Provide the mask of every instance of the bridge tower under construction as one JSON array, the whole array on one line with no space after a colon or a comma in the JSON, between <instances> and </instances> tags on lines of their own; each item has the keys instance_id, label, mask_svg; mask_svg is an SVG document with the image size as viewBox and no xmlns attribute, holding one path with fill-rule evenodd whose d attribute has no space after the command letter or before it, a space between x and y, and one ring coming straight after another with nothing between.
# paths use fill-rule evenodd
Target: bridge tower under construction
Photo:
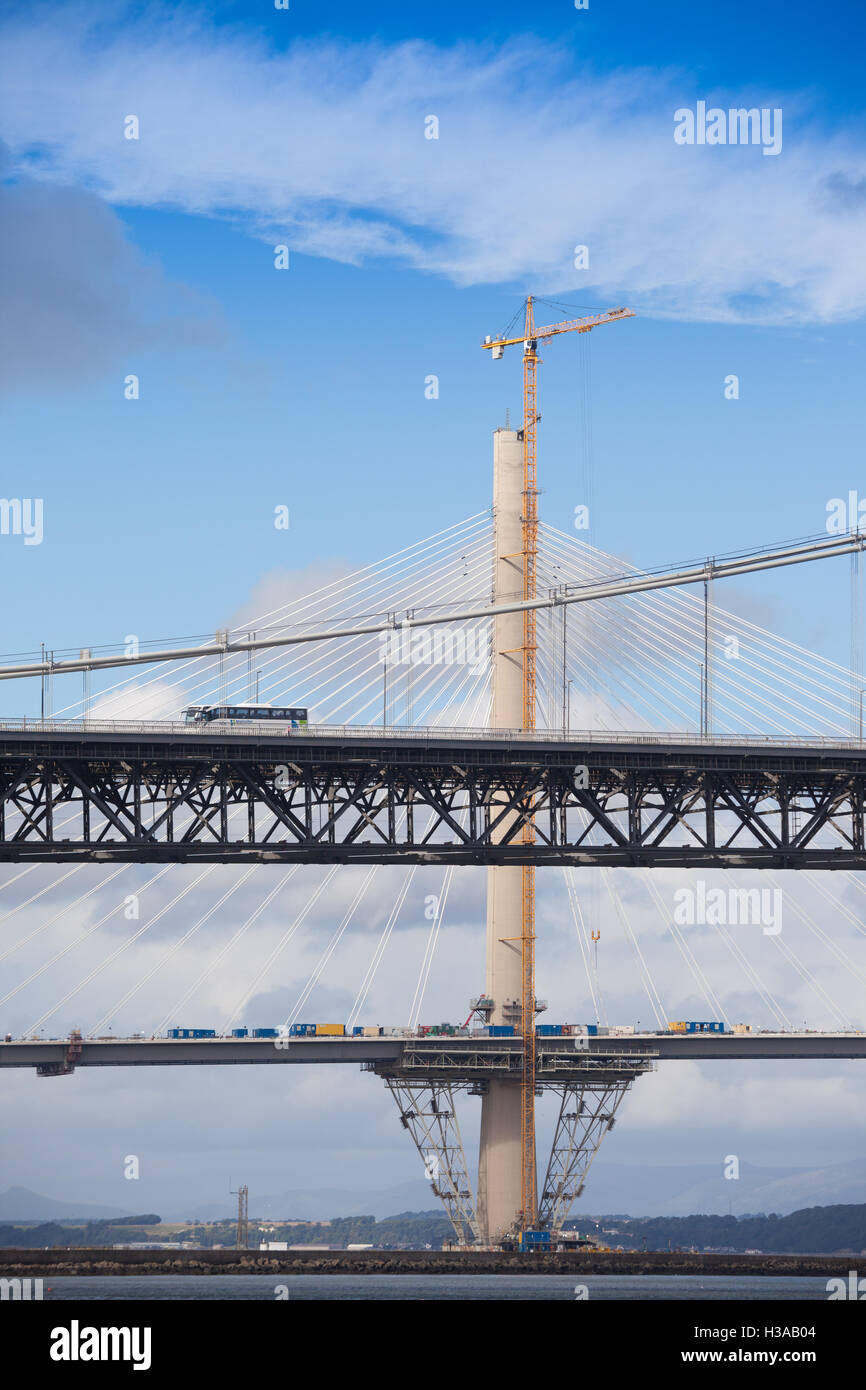
<instances>
[{"instance_id":1,"label":"bridge tower under construction","mask_svg":"<svg viewBox=\"0 0 866 1390\"><path fill-rule=\"evenodd\" d=\"M478 1178L478 1223L488 1241L511 1231L523 1209L521 1111L521 1087L514 1079L489 1079L482 1101ZM522 999L523 869L519 866L490 866L487 870L486 965L486 999L493 1001L488 1020L493 1024L511 1024L522 1032ZM493 517L493 604L505 604L523 594L523 433L499 428L494 434ZM520 729L523 719L524 660L523 615L520 611L496 615L493 621L492 658L492 725L493 729ZM508 830L506 821L493 838L501 840Z\"/></svg>"}]
</instances>

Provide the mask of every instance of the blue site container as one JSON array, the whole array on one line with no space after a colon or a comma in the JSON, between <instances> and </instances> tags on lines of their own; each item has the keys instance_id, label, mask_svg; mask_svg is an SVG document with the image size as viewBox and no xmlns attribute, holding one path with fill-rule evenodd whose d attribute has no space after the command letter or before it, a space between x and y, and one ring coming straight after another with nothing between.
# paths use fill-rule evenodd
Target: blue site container
<instances>
[{"instance_id":1,"label":"blue site container","mask_svg":"<svg viewBox=\"0 0 866 1390\"><path fill-rule=\"evenodd\" d=\"M585 1024L587 1036L598 1036L598 1024Z\"/></svg>"},{"instance_id":2,"label":"blue site container","mask_svg":"<svg viewBox=\"0 0 866 1390\"><path fill-rule=\"evenodd\" d=\"M518 1242L521 1247L537 1249L546 1247L549 1248L551 1243L551 1236L549 1230L524 1230L518 1234Z\"/></svg>"},{"instance_id":3,"label":"blue site container","mask_svg":"<svg viewBox=\"0 0 866 1390\"><path fill-rule=\"evenodd\" d=\"M289 1026L289 1035L297 1037L310 1036L315 1036L316 1028L316 1024L304 1024L296 1023Z\"/></svg>"},{"instance_id":4,"label":"blue site container","mask_svg":"<svg viewBox=\"0 0 866 1390\"><path fill-rule=\"evenodd\" d=\"M257 1028L252 1031L252 1036L255 1038L275 1038L279 1036L278 1030L274 1028Z\"/></svg>"},{"instance_id":5,"label":"blue site container","mask_svg":"<svg viewBox=\"0 0 866 1390\"><path fill-rule=\"evenodd\" d=\"M495 1037L515 1036L515 1029L514 1025L490 1025L489 1035Z\"/></svg>"},{"instance_id":6,"label":"blue site container","mask_svg":"<svg viewBox=\"0 0 866 1390\"><path fill-rule=\"evenodd\" d=\"M562 1032L562 1025L545 1024L536 1026L536 1034L540 1036L561 1036Z\"/></svg>"},{"instance_id":7,"label":"blue site container","mask_svg":"<svg viewBox=\"0 0 866 1390\"><path fill-rule=\"evenodd\" d=\"M690 1021L686 1023L686 1031L689 1033L722 1033L726 1030L724 1023L719 1021L714 1021L700 1022Z\"/></svg>"},{"instance_id":8,"label":"blue site container","mask_svg":"<svg viewBox=\"0 0 866 1390\"><path fill-rule=\"evenodd\" d=\"M245 1028L236 1028L232 1030L232 1037L237 1038L244 1038L248 1036L249 1029Z\"/></svg>"},{"instance_id":9,"label":"blue site container","mask_svg":"<svg viewBox=\"0 0 866 1390\"><path fill-rule=\"evenodd\" d=\"M363 1026L355 1025L352 1030L352 1036L363 1036Z\"/></svg>"}]
</instances>

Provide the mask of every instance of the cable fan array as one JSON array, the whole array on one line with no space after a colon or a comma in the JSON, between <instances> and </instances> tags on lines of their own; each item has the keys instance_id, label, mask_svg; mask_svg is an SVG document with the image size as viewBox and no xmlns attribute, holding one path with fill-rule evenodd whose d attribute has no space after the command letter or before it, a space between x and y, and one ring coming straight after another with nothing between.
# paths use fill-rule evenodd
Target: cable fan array
<instances>
[{"instance_id":1,"label":"cable fan array","mask_svg":"<svg viewBox=\"0 0 866 1390\"><path fill-rule=\"evenodd\" d=\"M315 1009L317 993L339 962L367 958L358 979L344 981L345 1021L354 1024L373 1005L390 1021L416 1026L422 1014L447 907L481 940L479 878L474 870L381 867L273 872L269 867L141 870L130 864L106 874L93 866L76 866L6 910L0 960L19 962L20 977L0 992L0 1005L17 1032L69 1026L92 1008L90 1034L147 1020L153 1033L203 1009L225 1029L250 1016L266 991L287 976L295 981L286 1024ZM401 617L439 616L489 603L492 583L492 521L485 512L301 597L236 622L232 635L270 635L393 619L392 632L279 648L256 656L205 657L169 664L152 676L102 677L88 700L93 718L175 718L187 703L251 700L307 705L311 723L484 728L491 718L491 620L415 627L408 641L399 626ZM657 591L543 610L538 621L538 728L582 730L695 731L703 721L713 734L847 737L857 682L853 673L685 590ZM644 995L656 1026L697 1009L729 1022L728 997L750 1001L754 1022L789 1028L794 998L834 1026L852 1027L866 975L853 950L866 929L856 906L863 887L855 874L798 875L808 891L785 895L798 932L746 937L725 923L698 933L675 922L670 895L677 879L659 870L567 870L538 875L542 976L547 922L551 948L564 950L574 930L582 976L564 974L568 1015L605 1021L621 996ZM621 560L543 523L539 533L539 593L601 582L627 571ZM375 992L383 961L398 936L417 941L420 961L403 999ZM617 942L617 980L632 982L608 1002L595 956L602 923L606 958ZM43 901L78 875L86 890L47 912ZM291 945L309 943L313 964L301 983ZM829 963L847 992L845 1003L834 1000L821 973ZM5 893L43 869L18 871L0 886ZM58 711L61 718L81 718L85 706L79 700ZM31 991L39 995L38 1014L18 1012ZM25 924L21 936L9 941L16 918ZM448 986L453 1014L464 1006Z\"/></svg>"}]
</instances>

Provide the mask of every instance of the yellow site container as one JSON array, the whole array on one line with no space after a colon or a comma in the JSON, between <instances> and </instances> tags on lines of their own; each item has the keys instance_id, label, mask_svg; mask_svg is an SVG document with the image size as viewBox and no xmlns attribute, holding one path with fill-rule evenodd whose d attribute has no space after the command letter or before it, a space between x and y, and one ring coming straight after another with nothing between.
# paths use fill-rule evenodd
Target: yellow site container
<instances>
[{"instance_id":1,"label":"yellow site container","mask_svg":"<svg viewBox=\"0 0 866 1390\"><path fill-rule=\"evenodd\" d=\"M325 1035L330 1036L341 1036L345 1034L345 1026L341 1024L316 1024L316 1035L321 1036Z\"/></svg>"},{"instance_id":2,"label":"yellow site container","mask_svg":"<svg viewBox=\"0 0 866 1390\"><path fill-rule=\"evenodd\" d=\"M686 1032L686 1022L683 1021L668 1022L668 1029L673 1032Z\"/></svg>"},{"instance_id":3,"label":"yellow site container","mask_svg":"<svg viewBox=\"0 0 866 1390\"><path fill-rule=\"evenodd\" d=\"M379 1037L380 1033L380 1030L378 1026L365 1026L363 1029L363 1037Z\"/></svg>"}]
</instances>

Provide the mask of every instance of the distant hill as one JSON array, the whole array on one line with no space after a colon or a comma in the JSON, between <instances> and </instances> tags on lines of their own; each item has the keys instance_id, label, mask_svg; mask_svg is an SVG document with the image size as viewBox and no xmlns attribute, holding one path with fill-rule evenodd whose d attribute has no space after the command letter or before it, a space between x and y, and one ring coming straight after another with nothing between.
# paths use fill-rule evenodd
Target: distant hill
<instances>
[{"instance_id":1,"label":"distant hill","mask_svg":"<svg viewBox=\"0 0 866 1390\"><path fill-rule=\"evenodd\" d=\"M573 1208L572 1215L584 1211L629 1214L635 1216L687 1216L694 1213L743 1215L763 1211L785 1215L807 1207L866 1203L866 1158L820 1168L765 1168L742 1162L737 1180L725 1180L721 1158L711 1171L707 1165L671 1166L637 1166L596 1163L593 1168L583 1200Z\"/></svg>"},{"instance_id":2,"label":"distant hill","mask_svg":"<svg viewBox=\"0 0 866 1390\"><path fill-rule=\"evenodd\" d=\"M0 1195L0 1221L20 1221L75 1220L80 1219L91 1220L124 1217L136 1214L119 1208L76 1201L63 1201L43 1196L23 1187L12 1186Z\"/></svg>"},{"instance_id":3,"label":"distant hill","mask_svg":"<svg viewBox=\"0 0 866 1390\"><path fill-rule=\"evenodd\" d=\"M594 1219L586 1216L586 1232L617 1248L640 1250L688 1249L742 1252L752 1250L768 1253L824 1254L845 1253L853 1257L866 1253L866 1204L845 1204L805 1208L783 1216L775 1213L741 1217L703 1214L680 1217L599 1217L597 1231L593 1231ZM579 1219L568 1223L580 1230L583 1223Z\"/></svg>"},{"instance_id":4,"label":"distant hill","mask_svg":"<svg viewBox=\"0 0 866 1390\"><path fill-rule=\"evenodd\" d=\"M428 1210L436 1204L429 1184L422 1180L402 1184L381 1190L355 1191L336 1188L308 1188L292 1189L281 1194L260 1196L254 1192L250 1193L249 1203L250 1217L256 1219L277 1218L308 1221L327 1220L345 1216L372 1215L381 1220L398 1212ZM237 1205L228 1196L224 1201L172 1208L167 1202L163 1204L166 1219L212 1221L236 1217Z\"/></svg>"},{"instance_id":5,"label":"distant hill","mask_svg":"<svg viewBox=\"0 0 866 1390\"><path fill-rule=\"evenodd\" d=\"M741 1162L738 1180L724 1180L721 1157L717 1164L648 1166L595 1163L584 1197L571 1211L576 1218L587 1212L619 1213L638 1217L746 1214L771 1211L783 1216L808 1207L866 1204L866 1157L817 1168L768 1168ZM250 1192L250 1218L317 1221L370 1214L380 1221L399 1212L428 1210L436 1205L430 1185L422 1179L379 1189L356 1190L305 1186L270 1195ZM0 1221L93 1220L136 1215L128 1209L50 1198L18 1186L0 1194ZM167 1221L213 1221L236 1217L237 1205L228 1194L212 1202L175 1200L150 1190L149 1200Z\"/></svg>"},{"instance_id":6,"label":"distant hill","mask_svg":"<svg viewBox=\"0 0 866 1390\"><path fill-rule=\"evenodd\" d=\"M627 1213L636 1216L688 1216L694 1213L743 1215L763 1211L784 1215L806 1207L866 1203L866 1158L820 1168L764 1168L741 1162L738 1180L725 1180L721 1161L711 1169L706 1165L668 1166L594 1165L584 1198L571 1210L574 1216L582 1211ZM304 1188L266 1196L250 1193L250 1216L324 1221L336 1217L371 1214L380 1220L399 1211L428 1209L432 1205L430 1185L421 1180L378 1191ZM211 1220L231 1217L237 1210L229 1197L221 1202L174 1210L173 1219Z\"/></svg>"}]
</instances>

